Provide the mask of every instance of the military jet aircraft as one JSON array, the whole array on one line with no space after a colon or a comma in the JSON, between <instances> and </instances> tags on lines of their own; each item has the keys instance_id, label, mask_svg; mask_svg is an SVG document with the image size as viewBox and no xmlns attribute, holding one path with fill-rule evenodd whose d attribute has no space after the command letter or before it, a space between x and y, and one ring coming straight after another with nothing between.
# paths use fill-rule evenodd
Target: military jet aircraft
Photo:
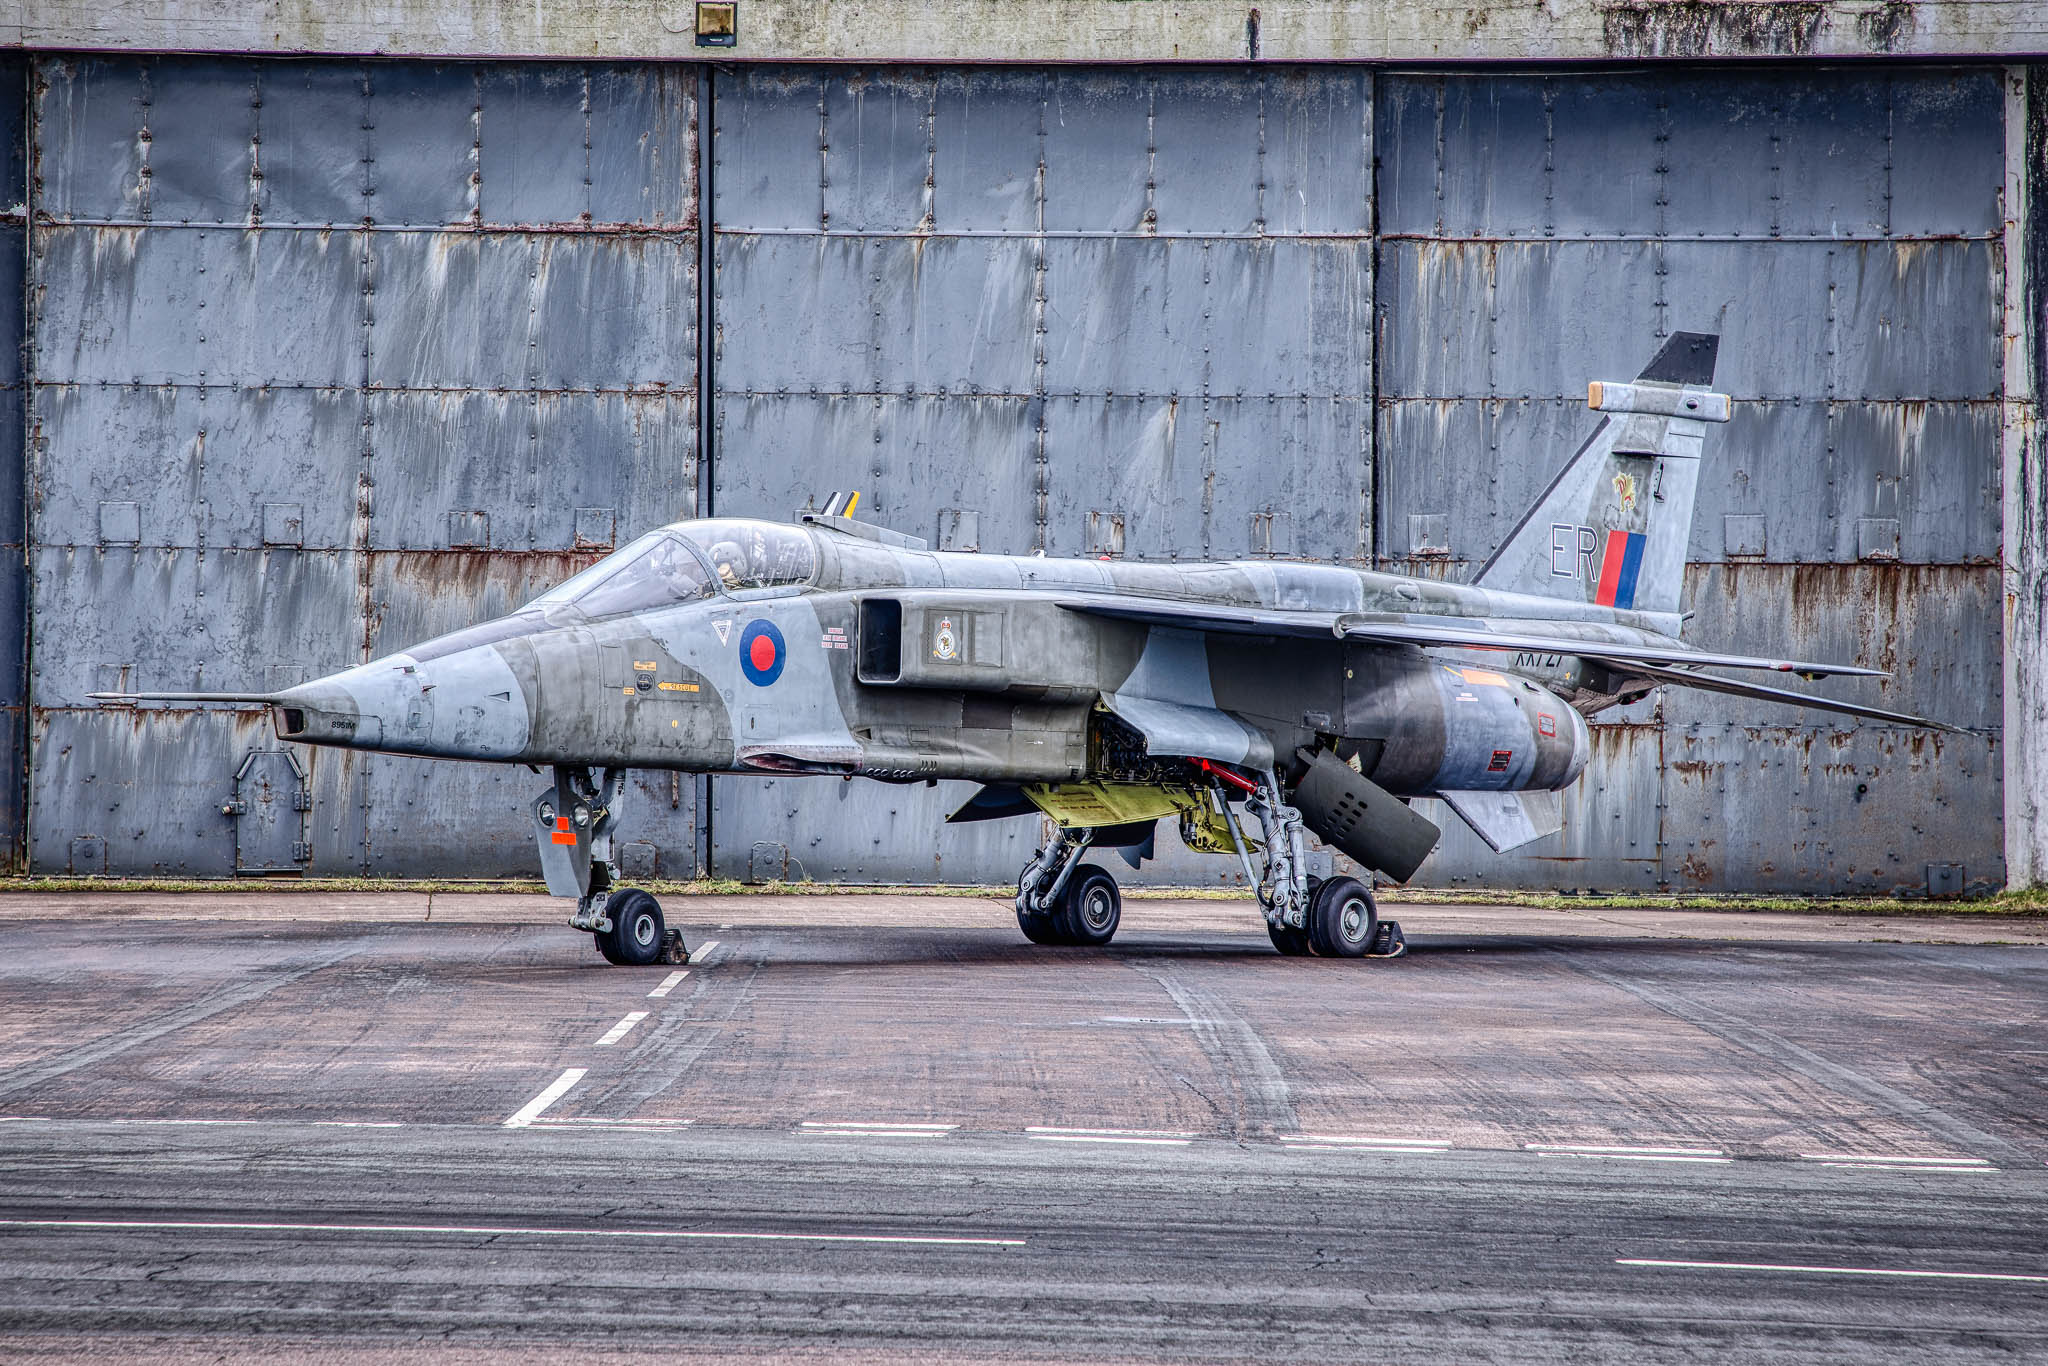
<instances>
[{"instance_id":1,"label":"military jet aircraft","mask_svg":"<svg viewBox=\"0 0 2048 1366\"><path fill-rule=\"evenodd\" d=\"M665 923L651 894L615 885L610 850L629 768L984 784L953 821L1046 815L1051 835L1019 875L1015 905L1021 931L1039 944L1106 945L1119 927L1118 884L1088 851L1116 848L1136 865L1167 818L1190 847L1239 861L1279 953L1359 958L1373 950L1379 926L1372 888L1352 876L1310 877L1306 833L1395 882L1411 878L1441 834L1407 799L1437 796L1497 851L1559 830L1561 798L1589 761L1587 717L1665 686L1713 690L1907 725L1953 729L1919 718L1750 682L1708 670L1873 676L1872 668L1703 652L1680 640L1682 574L1706 428L1730 418L1730 397L1710 391L1719 338L1676 332L1633 382L1589 385L1597 427L1468 585L1327 565L1288 562L1158 563L930 552L923 542L855 519L856 493L790 524L719 518L679 522L650 532L513 613L278 694L100 694L104 701L237 700L271 705L278 736L298 743L553 768L531 814L548 890L577 902L571 919L612 963L645 965L664 953Z\"/></svg>"}]
</instances>

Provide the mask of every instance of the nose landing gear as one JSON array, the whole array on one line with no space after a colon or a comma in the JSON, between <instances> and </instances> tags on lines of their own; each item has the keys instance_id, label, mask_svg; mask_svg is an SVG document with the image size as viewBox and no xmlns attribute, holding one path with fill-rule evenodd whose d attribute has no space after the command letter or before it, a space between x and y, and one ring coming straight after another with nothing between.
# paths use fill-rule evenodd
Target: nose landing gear
<instances>
[{"instance_id":1,"label":"nose landing gear","mask_svg":"<svg viewBox=\"0 0 2048 1366\"><path fill-rule=\"evenodd\" d=\"M600 953L612 964L637 966L686 960L687 954L679 933L666 929L657 899L643 889L615 888L610 839L623 803L625 769L604 769L598 778L586 767L555 766L554 785L534 801L533 814L541 864L550 895L576 899L570 926L592 933Z\"/></svg>"},{"instance_id":2,"label":"nose landing gear","mask_svg":"<svg viewBox=\"0 0 2048 1366\"><path fill-rule=\"evenodd\" d=\"M1095 833L1087 829L1063 829L1022 871L1015 905L1019 927L1030 942L1048 945L1101 946L1110 943L1120 922L1121 896L1114 878L1100 866L1080 862Z\"/></svg>"}]
</instances>

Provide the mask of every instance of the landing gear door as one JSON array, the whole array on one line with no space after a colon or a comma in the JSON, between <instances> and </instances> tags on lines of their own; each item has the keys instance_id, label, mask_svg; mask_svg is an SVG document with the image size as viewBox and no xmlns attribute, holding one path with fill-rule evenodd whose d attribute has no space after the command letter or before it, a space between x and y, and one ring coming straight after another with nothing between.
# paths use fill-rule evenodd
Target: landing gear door
<instances>
[{"instance_id":1,"label":"landing gear door","mask_svg":"<svg viewBox=\"0 0 2048 1366\"><path fill-rule=\"evenodd\" d=\"M550 895L578 900L590 881L591 845L588 821L579 826L573 818L574 798L565 804L561 799L559 784L548 789L534 802L533 813L536 836L544 878Z\"/></svg>"}]
</instances>

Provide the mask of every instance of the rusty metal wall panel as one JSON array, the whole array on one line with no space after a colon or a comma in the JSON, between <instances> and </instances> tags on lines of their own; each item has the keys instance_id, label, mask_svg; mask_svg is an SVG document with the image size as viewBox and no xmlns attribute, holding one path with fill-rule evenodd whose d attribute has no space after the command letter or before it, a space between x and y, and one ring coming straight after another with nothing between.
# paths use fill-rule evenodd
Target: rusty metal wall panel
<instances>
[{"instance_id":1,"label":"rusty metal wall panel","mask_svg":"<svg viewBox=\"0 0 2048 1366\"><path fill-rule=\"evenodd\" d=\"M7 344L0 344L0 868L17 869L24 858L27 736L26 654L28 633L26 546L26 415L22 345L25 325L26 205L28 194L25 121L28 63L22 58L0 59L0 336Z\"/></svg>"},{"instance_id":2,"label":"rusty metal wall panel","mask_svg":"<svg viewBox=\"0 0 2048 1366\"><path fill-rule=\"evenodd\" d=\"M265 509L276 506L293 507L298 524L293 547L340 550L350 546L358 478L352 464L337 464L330 452L351 448L360 435L361 402L350 390L318 388L253 388L209 390L204 398L173 385L43 385L36 396L40 436L51 450L89 453L91 458L43 462L36 485L41 546L96 546L100 543L99 506L106 502L140 499L142 531L152 545L263 547Z\"/></svg>"},{"instance_id":3,"label":"rusty metal wall panel","mask_svg":"<svg viewBox=\"0 0 2048 1366\"><path fill-rule=\"evenodd\" d=\"M374 393L366 409L382 444L407 453L403 496L380 500L367 532L372 549L413 551L457 548L544 552L577 549L576 509L610 509L614 519L614 544L691 512L695 506L693 393L493 393L470 390L413 390ZM450 541L450 514L484 513L483 541L456 547Z\"/></svg>"},{"instance_id":4,"label":"rusty metal wall panel","mask_svg":"<svg viewBox=\"0 0 2048 1366\"><path fill-rule=\"evenodd\" d=\"M32 697L37 708L89 706L87 692L112 689L219 691L283 686L360 662L361 635L356 598L359 552L167 547L158 543L110 547L39 545L32 552L32 599L39 623L64 623L63 629L37 631L31 671Z\"/></svg>"},{"instance_id":5,"label":"rusty metal wall panel","mask_svg":"<svg viewBox=\"0 0 2048 1366\"><path fill-rule=\"evenodd\" d=\"M619 541L696 507L695 72L652 66L47 59L36 66L33 370L34 613L83 629L37 632L33 675L38 745L31 785L36 867L69 868L78 839L111 871L231 872L234 840L218 799L265 726L204 711L91 709L82 694L101 687L279 687L510 609ZM362 757L318 755L310 765L312 870L434 874L530 873L529 775ZM158 830L112 838L93 785L114 767L163 778ZM694 863L696 783L683 784L658 837Z\"/></svg>"},{"instance_id":6,"label":"rusty metal wall panel","mask_svg":"<svg viewBox=\"0 0 2048 1366\"><path fill-rule=\"evenodd\" d=\"M1810 726L1782 719L1771 725L1671 724L1666 737L1667 854L1664 880L1673 890L1791 891L1819 894L1927 895L1929 864L1962 864L1967 890L1980 895L2003 884L2005 873L1997 822L1985 826L1985 794L2000 791L2001 758L1994 738L1961 737L1881 727Z\"/></svg>"},{"instance_id":7,"label":"rusty metal wall panel","mask_svg":"<svg viewBox=\"0 0 2048 1366\"><path fill-rule=\"evenodd\" d=\"M1372 75L1359 70L1081 70L753 69L716 77L716 347L714 506L721 513L779 516L836 487L864 490L863 514L947 544L969 526L977 550L1179 558L1267 553L1353 561L1369 555L1373 424ZM829 783L715 780L714 865L745 874L760 850L785 850L813 877L1009 880L1038 837L1028 821L987 832L939 826L957 791L914 789L853 806ZM1215 869L1177 855L1147 868L1148 877L1207 880Z\"/></svg>"},{"instance_id":8,"label":"rusty metal wall panel","mask_svg":"<svg viewBox=\"0 0 2048 1366\"><path fill-rule=\"evenodd\" d=\"M1658 336L1684 327L1723 335L1717 384L1739 400L1734 420L1711 434L1690 549L1688 637L1712 648L1780 650L1898 670L1890 681L1836 683L1827 691L1985 728L1990 738L1926 749L1895 730L1706 694L1670 693L1632 726L1659 742L1615 748L1607 725L1580 804L1627 792L1659 815L1661 842L1591 824L1500 859L1458 832L1424 873L1440 880L1558 886L1646 884L1731 890L1914 887L1914 849L1995 881L2002 873L1998 812L1999 615L1992 564L1999 550L2002 95L1995 70L1840 69L1551 76L1479 74L1389 78L1380 83L1381 217L1381 546L1400 565L1461 578L1494 547L1591 427L1582 399L1587 379L1632 377ZM1860 791L1811 754L1819 736L1883 776ZM1758 781L1724 783L1748 745ZM1795 810L1834 835L1787 834ZM1903 872L1865 855L1888 842Z\"/></svg>"}]
</instances>

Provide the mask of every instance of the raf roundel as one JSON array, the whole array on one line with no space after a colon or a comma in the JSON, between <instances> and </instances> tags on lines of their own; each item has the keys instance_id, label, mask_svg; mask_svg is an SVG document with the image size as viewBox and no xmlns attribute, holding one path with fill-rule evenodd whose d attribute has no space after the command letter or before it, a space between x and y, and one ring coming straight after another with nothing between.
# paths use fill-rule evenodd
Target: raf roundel
<instances>
[{"instance_id":1,"label":"raf roundel","mask_svg":"<svg viewBox=\"0 0 2048 1366\"><path fill-rule=\"evenodd\" d=\"M748 681L758 686L766 686L775 682L784 667L786 649L782 635L774 624L766 620L758 619L749 623L740 636L739 647L741 668Z\"/></svg>"}]
</instances>

